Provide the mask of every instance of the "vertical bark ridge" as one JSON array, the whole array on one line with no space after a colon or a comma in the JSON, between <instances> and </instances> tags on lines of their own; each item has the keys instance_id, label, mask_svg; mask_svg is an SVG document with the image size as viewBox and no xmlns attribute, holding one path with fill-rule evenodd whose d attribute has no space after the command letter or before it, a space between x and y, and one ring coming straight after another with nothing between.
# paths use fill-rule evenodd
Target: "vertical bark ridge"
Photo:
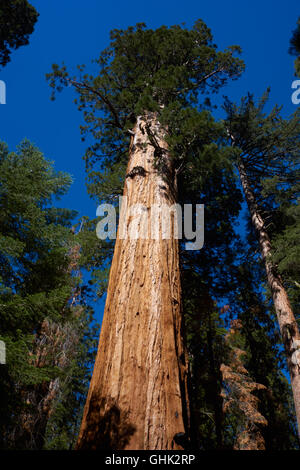
<instances>
[{"instance_id":1,"label":"vertical bark ridge","mask_svg":"<svg viewBox=\"0 0 300 470\"><path fill-rule=\"evenodd\" d=\"M78 449L90 448L133 449L181 449L174 436L179 433L186 433L188 412L187 389L187 363L182 331L182 315L178 241L174 237L174 229L172 225L170 239L162 239L161 226L158 239L122 239L120 230L125 228L129 230L137 216L129 211L133 204L143 204L145 214L149 214L153 204L170 206L176 202L174 195L174 178L170 179L171 163L163 130L153 112L137 119L131 143L124 193L127 198L127 207L122 206L120 222L109 279L109 283L98 351L77 445ZM149 137L149 130L154 134L167 170L164 178L155 165L155 153L157 149ZM136 225L140 228L144 225L142 216Z\"/></svg>"}]
</instances>

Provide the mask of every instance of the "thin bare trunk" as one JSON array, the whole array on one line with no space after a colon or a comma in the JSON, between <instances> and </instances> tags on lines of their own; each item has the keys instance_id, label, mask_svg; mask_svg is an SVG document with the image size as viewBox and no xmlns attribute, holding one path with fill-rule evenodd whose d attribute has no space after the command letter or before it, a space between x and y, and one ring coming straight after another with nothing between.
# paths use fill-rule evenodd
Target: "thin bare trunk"
<instances>
[{"instance_id":1,"label":"thin bare trunk","mask_svg":"<svg viewBox=\"0 0 300 470\"><path fill-rule=\"evenodd\" d=\"M109 283L98 351L77 445L77 449L180 449L179 440L187 430L188 412L187 385L187 358L183 342L181 293L178 242L174 237L173 225L170 239L163 239L160 226L158 239L144 238L122 240L120 230L128 229L136 218L129 208L136 204L142 204L146 213L150 214L152 206L173 205L176 201L176 191L175 176L165 140L165 133L153 112L138 118L133 132L124 191L128 207L122 206L121 217L109 279ZM155 156L159 157L161 172L155 165ZM143 225L139 218L138 229Z\"/></svg>"},{"instance_id":2,"label":"thin bare trunk","mask_svg":"<svg viewBox=\"0 0 300 470\"><path fill-rule=\"evenodd\" d=\"M261 216L258 212L254 194L251 187L244 164L241 160L238 166L241 181L251 216L253 225L258 235L260 248L266 271L268 284L271 291L275 309L286 354L290 375L295 407L298 426L298 433L300 438L300 340L299 329L288 298L286 291L278 274L270 258L272 248L270 240L264 226L264 222Z\"/></svg>"}]
</instances>

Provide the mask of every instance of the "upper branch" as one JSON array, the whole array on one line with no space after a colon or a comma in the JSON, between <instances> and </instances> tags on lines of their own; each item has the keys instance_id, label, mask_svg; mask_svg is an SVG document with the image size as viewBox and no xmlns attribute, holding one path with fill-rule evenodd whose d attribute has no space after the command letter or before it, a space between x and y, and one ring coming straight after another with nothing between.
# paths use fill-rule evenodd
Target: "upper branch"
<instances>
[{"instance_id":1,"label":"upper branch","mask_svg":"<svg viewBox=\"0 0 300 470\"><path fill-rule=\"evenodd\" d=\"M114 119L114 122L115 126L122 130L123 130L123 126L120 121L117 110L108 98L107 96L106 96L98 90L83 82L79 82L73 79L68 79L68 80L75 88L80 89L87 90L96 95L107 107L111 113Z\"/></svg>"}]
</instances>

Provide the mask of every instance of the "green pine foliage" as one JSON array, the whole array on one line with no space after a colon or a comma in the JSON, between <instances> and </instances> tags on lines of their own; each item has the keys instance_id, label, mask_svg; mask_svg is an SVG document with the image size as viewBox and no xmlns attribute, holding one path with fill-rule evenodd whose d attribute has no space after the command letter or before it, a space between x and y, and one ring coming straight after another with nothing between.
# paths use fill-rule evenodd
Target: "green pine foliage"
<instances>
[{"instance_id":1,"label":"green pine foliage","mask_svg":"<svg viewBox=\"0 0 300 470\"><path fill-rule=\"evenodd\" d=\"M272 255L274 264L282 278L283 282L293 306L295 317L299 320L299 247L299 214L300 176L299 162L300 140L300 114L298 109L293 115L286 119L281 116L281 109L275 106L268 115L264 110L269 94L268 90L256 105L253 96L249 95L243 99L239 107L226 100L224 108L227 112L227 120L225 125L234 145L232 156L235 164L241 159L245 166L249 180L255 196L259 212L264 220L266 229L273 247Z\"/></svg>"},{"instance_id":2,"label":"green pine foliage","mask_svg":"<svg viewBox=\"0 0 300 470\"><path fill-rule=\"evenodd\" d=\"M251 94L243 99L239 107L226 100L224 107L227 113L225 124L228 136L232 144L232 161L235 166L241 160L245 167L250 184L256 199L257 209L263 220L272 245L272 258L274 267L281 276L291 302L295 316L299 321L299 292L297 286L297 281L299 274L297 266L297 216L299 205L299 177L300 123L298 110L286 120L281 115L281 109L276 105L268 114L264 111L269 95L268 90L256 105ZM252 316L242 320L245 329L247 326L248 346L252 348L253 364L249 366L251 375L259 382L267 386L268 399L261 402L264 409L263 415L267 418L269 424L264 431L267 448L297 448L297 442L291 392L282 370L286 372L286 364L281 346L281 339L276 324L270 292L266 285L264 273L261 263L256 235L253 230L250 220L248 220L248 235L247 240L250 247L247 256L247 260L238 277L240 283L246 282L243 296L247 301L243 308L244 318L249 308ZM259 358L268 358L268 365L260 362ZM261 312L255 321L255 312ZM230 300L235 304L239 297ZM281 400L284 394L287 400ZM265 370L272 371L269 375Z\"/></svg>"},{"instance_id":3,"label":"green pine foliage","mask_svg":"<svg viewBox=\"0 0 300 470\"><path fill-rule=\"evenodd\" d=\"M66 193L71 182L70 175L53 170L53 164L45 159L41 152L28 141L23 141L16 152L10 152L3 142L0 146L0 331L0 339L6 343L7 363L0 368L1 448L40 448L44 446L45 430L49 416L42 413L50 384L57 390L50 401L49 412L53 426L59 419L63 419L61 430L68 434L67 445L71 445L70 433L74 431L85 393L95 346L94 341L94 331L91 327L92 313L82 282L78 276L80 266L80 255L74 266L73 251L79 244L71 228L76 212L58 208L53 205L54 200ZM47 428L47 444L53 446L54 435Z\"/></svg>"},{"instance_id":4,"label":"green pine foliage","mask_svg":"<svg viewBox=\"0 0 300 470\"><path fill-rule=\"evenodd\" d=\"M299 246L300 224L300 187L299 164L299 157L295 155L295 160L294 165L290 165L289 176L287 182L283 171L281 176L266 179L263 183L263 187L262 194L267 202L267 207L270 225L269 229L271 237L273 250L273 260L281 277L283 280L296 318L300 326L300 273L299 264L300 250Z\"/></svg>"},{"instance_id":5,"label":"green pine foliage","mask_svg":"<svg viewBox=\"0 0 300 470\"><path fill-rule=\"evenodd\" d=\"M53 72L46 75L55 97L55 92L70 84L74 86L79 96L77 102L84 115L85 124L81 126L82 138L92 140L92 144L87 149L85 156L90 191L97 194L106 175L112 173L114 180L113 193L109 184L108 198L119 193L123 181L120 177L127 162L130 137L130 131L138 116L146 111L156 111L162 123L168 125L171 148L179 166L186 154L186 147L191 139L196 137L200 127L204 133L206 128L200 122L212 127L217 127L208 111L198 110L197 98L207 92L208 84L215 92L230 80L238 78L243 69L243 62L233 55L240 53L240 47L233 46L223 51L218 51L209 28L199 19L191 30L177 26L168 27L163 26L155 30L149 29L142 23L124 30L115 30L111 32L111 42L109 47L103 51L95 62L99 70L97 75L92 76L85 72L85 66L79 66L79 77L69 75L66 66L53 65ZM207 141L207 152L213 153L215 146ZM101 190L100 199L104 195Z\"/></svg>"},{"instance_id":6,"label":"green pine foliage","mask_svg":"<svg viewBox=\"0 0 300 470\"><path fill-rule=\"evenodd\" d=\"M298 18L297 25L296 29L294 30L291 38L290 43L289 53L295 56L296 56L295 65L295 73L299 78L300 74L300 18Z\"/></svg>"},{"instance_id":7,"label":"green pine foliage","mask_svg":"<svg viewBox=\"0 0 300 470\"><path fill-rule=\"evenodd\" d=\"M35 8L26 0L0 0L0 66L4 67L10 60L10 56L12 51L20 47L29 43L29 36L33 33L34 27L39 15Z\"/></svg>"}]
</instances>

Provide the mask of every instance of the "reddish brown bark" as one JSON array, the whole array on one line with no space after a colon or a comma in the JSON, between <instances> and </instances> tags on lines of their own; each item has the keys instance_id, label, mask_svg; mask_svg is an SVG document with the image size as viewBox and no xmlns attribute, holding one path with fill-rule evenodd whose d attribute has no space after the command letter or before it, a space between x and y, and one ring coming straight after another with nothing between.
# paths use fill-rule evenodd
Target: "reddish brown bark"
<instances>
[{"instance_id":1,"label":"reddish brown bark","mask_svg":"<svg viewBox=\"0 0 300 470\"><path fill-rule=\"evenodd\" d=\"M131 143L124 193L127 198L127 208L123 208L110 273L107 297L100 337L99 346L77 445L77 449L181 449L180 445L175 442L177 433L185 433L188 419L187 378L187 359L183 341L181 311L181 291L179 265L178 242L174 237L173 225L170 239L163 239L160 230L158 239L121 239L120 229L128 228L135 217L128 209L135 204L142 204L148 214L152 205L174 204L176 197L175 178L165 140L165 133L154 114L148 114L137 119ZM159 157L161 172L155 166L155 154Z\"/></svg>"},{"instance_id":2,"label":"reddish brown bark","mask_svg":"<svg viewBox=\"0 0 300 470\"><path fill-rule=\"evenodd\" d=\"M238 347L239 339L239 331L242 327L242 322L238 319L232 321L230 329L225 338L225 343L229 346L226 364L222 363L220 368L222 375L223 383L226 384L221 394L223 398L223 413L233 412L233 416L238 416L238 421L239 425L236 430L235 440L233 450L265 450L265 443L262 432L262 427L267 426L268 422L259 411L259 398L252 392L260 390L266 390L265 386L256 382L250 377L245 365L245 358L246 352Z\"/></svg>"},{"instance_id":3,"label":"reddish brown bark","mask_svg":"<svg viewBox=\"0 0 300 470\"><path fill-rule=\"evenodd\" d=\"M265 228L263 220L257 209L255 197L248 179L246 170L242 160L238 166L241 181L251 216L253 225L258 235L261 253L265 266L268 284L271 291L274 305L284 346L285 347L293 394L298 427L298 433L300 438L300 338L299 329L288 298L286 291L278 274L270 258L272 249L270 240Z\"/></svg>"}]
</instances>

